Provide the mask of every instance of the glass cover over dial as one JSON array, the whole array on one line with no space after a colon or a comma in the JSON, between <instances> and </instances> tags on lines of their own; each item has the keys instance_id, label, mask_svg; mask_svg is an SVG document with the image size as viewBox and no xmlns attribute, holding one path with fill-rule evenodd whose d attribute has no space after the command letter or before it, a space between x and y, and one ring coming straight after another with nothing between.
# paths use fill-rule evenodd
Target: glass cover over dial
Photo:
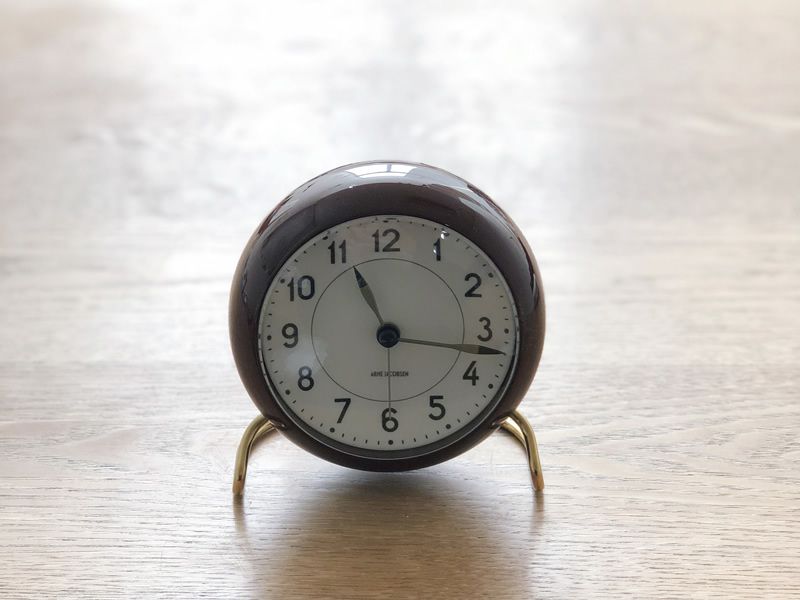
<instances>
[{"instance_id":1,"label":"glass cover over dial","mask_svg":"<svg viewBox=\"0 0 800 600\"><path fill-rule=\"evenodd\" d=\"M298 249L277 272L267 292L259 321L259 350L262 369L273 395L297 425L322 442L357 455L421 454L464 436L476 426L478 417L498 402L515 366L518 335L517 313L508 286L496 266L475 244L461 234L435 222L415 217L380 215L344 222L315 236Z\"/></svg>"}]
</instances>

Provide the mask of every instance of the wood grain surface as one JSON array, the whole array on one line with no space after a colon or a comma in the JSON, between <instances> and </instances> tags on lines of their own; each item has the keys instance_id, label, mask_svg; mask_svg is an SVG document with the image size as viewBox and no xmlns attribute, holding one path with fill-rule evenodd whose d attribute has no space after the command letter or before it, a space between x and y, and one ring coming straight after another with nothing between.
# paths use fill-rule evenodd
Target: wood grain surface
<instances>
[{"instance_id":1,"label":"wood grain surface","mask_svg":"<svg viewBox=\"0 0 800 600\"><path fill-rule=\"evenodd\" d=\"M0 598L434 598L799 598L800 580L800 4L786 0L750 2L344 2L296 3L7 0L0 5ZM523 228L541 265L548 304L548 332L540 373L522 406L537 430L548 489L534 497L520 447L501 434L454 460L420 472L381 475L351 471L314 459L280 437L266 442L254 456L244 502L234 503L229 490L235 446L254 409L237 378L227 339L227 292L235 262L251 230L275 203L304 180L339 164L377 157L433 163L467 178L493 196Z\"/></svg>"}]
</instances>

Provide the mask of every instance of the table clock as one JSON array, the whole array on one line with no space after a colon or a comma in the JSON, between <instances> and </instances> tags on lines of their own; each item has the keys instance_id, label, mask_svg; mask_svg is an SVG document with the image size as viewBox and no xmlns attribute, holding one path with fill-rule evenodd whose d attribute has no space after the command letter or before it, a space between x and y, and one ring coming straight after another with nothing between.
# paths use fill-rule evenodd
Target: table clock
<instances>
[{"instance_id":1,"label":"table clock","mask_svg":"<svg viewBox=\"0 0 800 600\"><path fill-rule=\"evenodd\" d=\"M435 465L465 452L499 429L507 430L526 448L534 489L543 490L543 478L533 429L517 407L528 390L540 360L545 332L545 305L539 267L519 228L486 194L463 179L438 168L409 162L377 161L341 166L304 183L276 206L249 239L234 274L229 305L230 336L235 363L246 390L261 413L245 430L236 457L233 492L242 495L250 453L257 440L276 430L310 453L342 466L371 471L402 471Z\"/></svg>"}]
</instances>

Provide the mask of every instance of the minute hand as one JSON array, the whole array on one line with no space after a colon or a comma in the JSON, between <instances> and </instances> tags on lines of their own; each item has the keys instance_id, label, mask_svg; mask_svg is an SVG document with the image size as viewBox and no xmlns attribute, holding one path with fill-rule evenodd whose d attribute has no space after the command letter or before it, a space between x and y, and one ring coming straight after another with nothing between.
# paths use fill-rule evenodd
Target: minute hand
<instances>
[{"instance_id":1,"label":"minute hand","mask_svg":"<svg viewBox=\"0 0 800 600\"><path fill-rule=\"evenodd\" d=\"M400 342L439 347L452 349L471 354L481 354L504 355L505 353L499 350L477 344L469 344L447 343L433 341L421 340L400 337L399 342Z\"/></svg>"}]
</instances>

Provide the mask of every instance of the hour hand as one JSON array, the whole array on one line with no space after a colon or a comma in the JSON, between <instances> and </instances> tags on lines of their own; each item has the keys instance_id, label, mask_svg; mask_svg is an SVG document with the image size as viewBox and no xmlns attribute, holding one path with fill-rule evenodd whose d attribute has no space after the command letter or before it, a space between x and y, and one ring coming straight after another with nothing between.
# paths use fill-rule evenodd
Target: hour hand
<instances>
[{"instance_id":1,"label":"hour hand","mask_svg":"<svg viewBox=\"0 0 800 600\"><path fill-rule=\"evenodd\" d=\"M357 283L361 294L367 304L373 312L382 326L384 321L381 315L372 291L368 284L356 267L353 267Z\"/></svg>"},{"instance_id":2,"label":"hour hand","mask_svg":"<svg viewBox=\"0 0 800 600\"><path fill-rule=\"evenodd\" d=\"M481 354L504 355L504 352L490 347L477 344L455 344L431 341L406 338L401 337L398 342L401 342L454 349L465 353L474 354Z\"/></svg>"}]
</instances>

